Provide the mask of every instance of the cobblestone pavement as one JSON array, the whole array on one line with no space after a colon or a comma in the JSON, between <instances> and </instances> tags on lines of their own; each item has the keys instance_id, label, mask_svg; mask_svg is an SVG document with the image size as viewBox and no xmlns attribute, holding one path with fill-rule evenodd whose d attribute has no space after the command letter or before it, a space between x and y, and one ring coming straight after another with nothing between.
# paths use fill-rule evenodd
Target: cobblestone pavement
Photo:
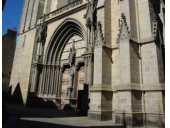
<instances>
[{"instance_id":1,"label":"cobblestone pavement","mask_svg":"<svg viewBox=\"0 0 170 128\"><path fill-rule=\"evenodd\" d=\"M110 121L105 121L103 122L89 119L86 117L80 116L78 112L72 111L63 111L55 109L40 108L26 107L19 105L9 103L5 103L6 107L7 105L7 110L8 112L21 114L20 122L19 124L19 128L85 128L89 127L100 128L123 128L123 127L119 125L115 125L114 122Z\"/></svg>"}]
</instances>

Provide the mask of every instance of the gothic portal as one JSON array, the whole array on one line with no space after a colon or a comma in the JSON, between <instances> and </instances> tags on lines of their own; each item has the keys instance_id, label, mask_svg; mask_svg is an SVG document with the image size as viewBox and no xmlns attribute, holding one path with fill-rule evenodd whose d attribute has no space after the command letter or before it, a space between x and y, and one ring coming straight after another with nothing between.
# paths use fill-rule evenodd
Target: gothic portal
<instances>
[{"instance_id":1,"label":"gothic portal","mask_svg":"<svg viewBox=\"0 0 170 128\"><path fill-rule=\"evenodd\" d=\"M24 0L24 2L20 24L18 32L18 37L10 83L12 90L12 95L16 88L20 88L24 105L42 106L51 107L56 107L57 109L78 111L89 118L103 121L112 120L118 124L122 124L128 127L155 127L163 128L165 124L165 80L164 76L165 70L165 43L164 39L165 11L165 3L161 0Z\"/></svg>"}]
</instances>

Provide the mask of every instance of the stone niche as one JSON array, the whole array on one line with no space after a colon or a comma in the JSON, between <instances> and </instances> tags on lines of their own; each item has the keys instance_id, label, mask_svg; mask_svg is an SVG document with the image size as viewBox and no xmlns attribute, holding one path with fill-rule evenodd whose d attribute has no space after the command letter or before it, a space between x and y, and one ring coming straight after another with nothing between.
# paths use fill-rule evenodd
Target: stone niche
<instances>
[{"instance_id":1,"label":"stone niche","mask_svg":"<svg viewBox=\"0 0 170 128\"><path fill-rule=\"evenodd\" d=\"M76 35L74 36L70 39L66 45L64 50L62 54L61 60L67 60L69 56L70 52L70 48L71 50L73 43L73 39L75 43L76 55L76 57L82 57L80 56L84 53L85 49L85 42L80 36Z\"/></svg>"}]
</instances>

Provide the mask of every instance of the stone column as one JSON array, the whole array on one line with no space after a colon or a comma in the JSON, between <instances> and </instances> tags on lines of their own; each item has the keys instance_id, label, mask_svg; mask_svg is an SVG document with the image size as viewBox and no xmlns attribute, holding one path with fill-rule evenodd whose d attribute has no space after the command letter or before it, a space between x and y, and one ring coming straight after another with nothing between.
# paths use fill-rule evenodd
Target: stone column
<instances>
[{"instance_id":1,"label":"stone column","mask_svg":"<svg viewBox=\"0 0 170 128\"><path fill-rule=\"evenodd\" d=\"M88 66L87 71L88 76L87 77L87 81L89 84L89 88L91 88L93 84L93 65L94 67L93 62L93 54L89 54L91 55L87 56L87 68Z\"/></svg>"},{"instance_id":2,"label":"stone column","mask_svg":"<svg viewBox=\"0 0 170 128\"><path fill-rule=\"evenodd\" d=\"M47 93L48 88L49 78L50 69L48 64L47 67L46 80L45 87L45 91L44 91L47 96L48 92Z\"/></svg>"},{"instance_id":3,"label":"stone column","mask_svg":"<svg viewBox=\"0 0 170 128\"><path fill-rule=\"evenodd\" d=\"M49 84L50 78L50 72L51 68L50 70L50 65L46 66L48 67L47 79L46 88L46 93L48 97Z\"/></svg>"},{"instance_id":4,"label":"stone column","mask_svg":"<svg viewBox=\"0 0 170 128\"><path fill-rule=\"evenodd\" d=\"M46 75L47 69L45 64L44 66L43 76L42 83L42 90L41 91L42 95L44 95L45 87L46 79Z\"/></svg>"},{"instance_id":5,"label":"stone column","mask_svg":"<svg viewBox=\"0 0 170 128\"><path fill-rule=\"evenodd\" d=\"M59 97L58 94L59 94L58 90L59 92L59 85L60 87L59 83L59 79L60 67L58 66L56 66L55 71L55 83L54 87L55 85L54 96L55 94L58 98Z\"/></svg>"},{"instance_id":6,"label":"stone column","mask_svg":"<svg viewBox=\"0 0 170 128\"><path fill-rule=\"evenodd\" d=\"M30 74L32 74L31 83L30 92L33 92L34 84L35 71L33 70L35 70L33 65L31 71L32 69L32 73Z\"/></svg>"},{"instance_id":7,"label":"stone column","mask_svg":"<svg viewBox=\"0 0 170 128\"><path fill-rule=\"evenodd\" d=\"M51 95L52 82L52 66L50 64L49 68L50 67L49 79L48 88L48 95Z\"/></svg>"},{"instance_id":8,"label":"stone column","mask_svg":"<svg viewBox=\"0 0 170 128\"><path fill-rule=\"evenodd\" d=\"M103 121L106 120L111 120L112 118L112 96L113 94L111 84L111 59L110 61L111 54L111 50L103 47L102 45L98 45L100 46L96 46L94 50L94 70L93 81L93 85L90 89L90 109L88 112L88 116L89 118Z\"/></svg>"},{"instance_id":9,"label":"stone column","mask_svg":"<svg viewBox=\"0 0 170 128\"><path fill-rule=\"evenodd\" d=\"M155 31L157 28L152 29L152 26L157 26L153 22L153 14L151 6L149 6L149 1L138 0L132 1L121 1L121 12L125 14L126 18L122 18L122 22L120 30L119 38L120 60L120 85L117 91L118 97L118 106L119 110L116 115L116 123L124 123L131 127L145 126L150 127L159 127L164 125L164 104L163 106L164 98L164 80L162 58L161 53L161 49L159 46L159 41L156 40L157 36ZM142 19L147 19L143 21Z\"/></svg>"},{"instance_id":10,"label":"stone column","mask_svg":"<svg viewBox=\"0 0 170 128\"><path fill-rule=\"evenodd\" d=\"M76 65L75 76L75 80L74 93L74 98L77 98L78 84L77 80L78 82L78 74L80 67L80 65L78 64Z\"/></svg>"},{"instance_id":11,"label":"stone column","mask_svg":"<svg viewBox=\"0 0 170 128\"><path fill-rule=\"evenodd\" d=\"M52 73L51 86L51 90L50 93L52 97L53 95L53 91L55 88L54 87L55 75L55 66L53 64L52 69Z\"/></svg>"},{"instance_id":12,"label":"stone column","mask_svg":"<svg viewBox=\"0 0 170 128\"><path fill-rule=\"evenodd\" d=\"M138 44L131 41L130 37L128 34L128 30L124 23L123 24L121 32L121 36L119 41L120 61L120 84L117 91L118 99L118 106L119 110L116 113L116 119L115 117L116 123L122 123L120 124L126 123L127 126L132 126L139 125L143 123L143 114L141 113L143 108L142 107L142 95L140 83L140 66L139 62L140 62L139 50L139 46Z\"/></svg>"},{"instance_id":13,"label":"stone column","mask_svg":"<svg viewBox=\"0 0 170 128\"><path fill-rule=\"evenodd\" d=\"M36 91L38 84L37 86L38 82L38 78L39 72L37 68L39 67L36 65L34 67L34 73L33 80L32 91L31 92L37 93Z\"/></svg>"},{"instance_id":14,"label":"stone column","mask_svg":"<svg viewBox=\"0 0 170 128\"><path fill-rule=\"evenodd\" d=\"M61 102L61 83L60 82L62 78L62 74L61 69L59 65L55 66L55 75L54 88L54 93L53 91L54 95L54 97L55 95L57 99L56 100L56 104L58 107L59 108L60 108Z\"/></svg>"},{"instance_id":15,"label":"stone column","mask_svg":"<svg viewBox=\"0 0 170 128\"><path fill-rule=\"evenodd\" d=\"M62 68L58 67L58 74L57 79L58 77L58 83L57 81L58 85L57 92L57 97L61 97L61 88L62 82L61 84L62 80L63 74L64 69Z\"/></svg>"},{"instance_id":16,"label":"stone column","mask_svg":"<svg viewBox=\"0 0 170 128\"><path fill-rule=\"evenodd\" d=\"M91 87L93 83L93 55L92 51L88 51L90 50L86 51L82 56L84 58L85 62L85 71L84 80L84 84L90 85L88 86Z\"/></svg>"},{"instance_id":17,"label":"stone column","mask_svg":"<svg viewBox=\"0 0 170 128\"><path fill-rule=\"evenodd\" d=\"M56 96L57 92L56 90L57 86L56 88L57 84L56 85L57 81L57 77L56 76L57 72L56 68L57 70L56 64L54 67L54 71L53 76L54 74L53 81L53 86L52 95Z\"/></svg>"},{"instance_id":18,"label":"stone column","mask_svg":"<svg viewBox=\"0 0 170 128\"><path fill-rule=\"evenodd\" d=\"M161 49L154 43L156 42L151 42L153 43L143 45L141 48L142 60L142 69L143 87L145 91L144 94L144 106L146 114L145 116L146 116L145 120L146 126L151 126L155 127L159 126L164 126L165 124L165 107L164 103L165 97L164 98L165 92L165 85L164 76L163 63Z\"/></svg>"},{"instance_id":19,"label":"stone column","mask_svg":"<svg viewBox=\"0 0 170 128\"><path fill-rule=\"evenodd\" d=\"M42 94L41 90L42 92L43 82L44 71L44 67L43 65L42 70L40 80L38 92L38 95L41 96Z\"/></svg>"}]
</instances>

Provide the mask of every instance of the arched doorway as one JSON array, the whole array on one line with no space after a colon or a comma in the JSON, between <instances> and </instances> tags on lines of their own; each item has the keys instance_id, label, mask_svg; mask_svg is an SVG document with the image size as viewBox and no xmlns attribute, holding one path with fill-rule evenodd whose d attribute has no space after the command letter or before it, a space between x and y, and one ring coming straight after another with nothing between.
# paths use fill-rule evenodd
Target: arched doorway
<instances>
[{"instance_id":1,"label":"arched doorway","mask_svg":"<svg viewBox=\"0 0 170 128\"><path fill-rule=\"evenodd\" d=\"M70 18L69 18L65 20L57 27L57 28L51 38L50 42L49 42L46 50L44 56L42 54L41 56L43 59L41 66L35 66L34 64L34 68L37 67L38 72L33 75L34 77L34 81L36 78L38 82L33 82L37 84L38 85L34 85L38 88L38 93L39 97L53 100L62 110L65 106L65 104L70 104L72 109L77 109L80 103L80 102L78 104L78 99L81 100L81 96L78 93L81 87L81 91L84 88L79 86L83 86L84 74L82 73L84 66L84 59L81 55L85 52L86 46L86 40L85 35L86 35L83 27L80 22L74 19ZM70 75L70 72L72 72L72 75Z\"/></svg>"},{"instance_id":2,"label":"arched doorway","mask_svg":"<svg viewBox=\"0 0 170 128\"><path fill-rule=\"evenodd\" d=\"M60 61L62 69L63 69L62 79L61 86L61 108L65 108L64 107L67 101L65 100L70 97L71 97L73 102L76 97L76 103L73 107L78 109L78 99L80 100L82 97L79 92L78 90L83 90L84 78L84 72L82 72L84 68L84 59L81 57L84 52L85 52L85 48L86 48L84 39L83 39L78 35L74 34L70 39L66 44L66 45L62 53ZM70 79L70 75L71 69L73 70L72 79L71 81ZM72 55L72 52L76 52L74 53Z\"/></svg>"}]
</instances>

